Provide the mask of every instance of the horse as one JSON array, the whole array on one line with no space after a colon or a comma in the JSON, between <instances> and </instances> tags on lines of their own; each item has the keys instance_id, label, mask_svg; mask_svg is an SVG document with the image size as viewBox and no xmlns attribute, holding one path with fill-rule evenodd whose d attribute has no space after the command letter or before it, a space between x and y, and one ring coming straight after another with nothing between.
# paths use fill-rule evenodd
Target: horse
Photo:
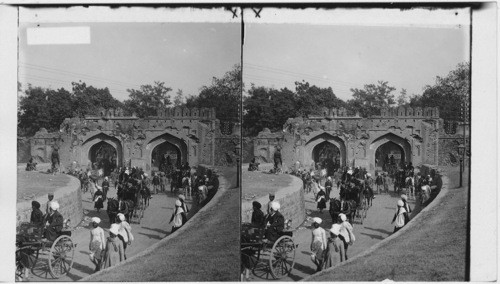
<instances>
[{"instance_id":1,"label":"horse","mask_svg":"<svg viewBox=\"0 0 500 284\"><path fill-rule=\"evenodd\" d=\"M330 201L330 205L329 212L332 219L332 222L333 224L338 223L339 219L339 215L341 212L341 202L339 199L335 198L331 198Z\"/></svg>"},{"instance_id":2,"label":"horse","mask_svg":"<svg viewBox=\"0 0 500 284\"><path fill-rule=\"evenodd\" d=\"M343 205L343 207L341 202L341 209L340 213L341 213L345 214L351 224L352 224L356 213L357 208L357 204L356 201L352 200L346 200Z\"/></svg>"},{"instance_id":3,"label":"horse","mask_svg":"<svg viewBox=\"0 0 500 284\"><path fill-rule=\"evenodd\" d=\"M112 198L108 198L107 205L107 212L110 223L111 225L116 219L116 217L119 212L119 201L116 199Z\"/></svg>"}]
</instances>

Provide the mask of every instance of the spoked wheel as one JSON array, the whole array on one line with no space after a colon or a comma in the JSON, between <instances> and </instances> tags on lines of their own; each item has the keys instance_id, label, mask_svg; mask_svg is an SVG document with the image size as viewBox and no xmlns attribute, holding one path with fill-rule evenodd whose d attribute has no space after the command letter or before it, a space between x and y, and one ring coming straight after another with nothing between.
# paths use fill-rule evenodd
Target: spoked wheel
<instances>
[{"instance_id":1,"label":"spoked wheel","mask_svg":"<svg viewBox=\"0 0 500 284\"><path fill-rule=\"evenodd\" d=\"M57 238L52 245L48 256L49 272L53 278L58 278L67 274L71 270L74 260L75 246L71 238L64 235Z\"/></svg>"},{"instance_id":2,"label":"spoked wheel","mask_svg":"<svg viewBox=\"0 0 500 284\"><path fill-rule=\"evenodd\" d=\"M271 252L269 256L269 267L271 274L275 279L279 279L288 275L292 271L295 261L295 245L292 238L288 236L282 236L275 242L272 248Z\"/></svg>"}]
</instances>

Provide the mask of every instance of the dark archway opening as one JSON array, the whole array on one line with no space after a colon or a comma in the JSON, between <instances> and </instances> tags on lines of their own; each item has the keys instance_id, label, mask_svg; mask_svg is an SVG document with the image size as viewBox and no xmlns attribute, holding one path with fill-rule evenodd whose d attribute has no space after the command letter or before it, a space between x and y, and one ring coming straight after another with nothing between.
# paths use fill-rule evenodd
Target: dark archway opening
<instances>
[{"instance_id":1,"label":"dark archway opening","mask_svg":"<svg viewBox=\"0 0 500 284\"><path fill-rule=\"evenodd\" d=\"M328 142L329 141L325 141L313 147L313 159L316 165L320 164L321 168L326 168L328 176L332 176L337 169L341 166L341 153L339 148L333 144Z\"/></svg>"},{"instance_id":2,"label":"dark archway opening","mask_svg":"<svg viewBox=\"0 0 500 284\"><path fill-rule=\"evenodd\" d=\"M153 171L164 171L170 166L174 166L179 169L181 165L181 153L180 149L173 144L168 142L163 142L155 147L152 152L151 159L151 165Z\"/></svg>"},{"instance_id":3,"label":"dark archway opening","mask_svg":"<svg viewBox=\"0 0 500 284\"><path fill-rule=\"evenodd\" d=\"M375 163L376 169L385 171L389 171L391 169L398 169L404 167L405 161L405 156L404 149L396 143L390 141L383 144L377 148L375 155Z\"/></svg>"},{"instance_id":4,"label":"dark archway opening","mask_svg":"<svg viewBox=\"0 0 500 284\"><path fill-rule=\"evenodd\" d=\"M103 169L104 175L109 176L113 170L118 166L117 157L117 152L115 148L111 145L104 141L102 141L90 147L89 154L89 158L92 164L92 169Z\"/></svg>"}]
</instances>

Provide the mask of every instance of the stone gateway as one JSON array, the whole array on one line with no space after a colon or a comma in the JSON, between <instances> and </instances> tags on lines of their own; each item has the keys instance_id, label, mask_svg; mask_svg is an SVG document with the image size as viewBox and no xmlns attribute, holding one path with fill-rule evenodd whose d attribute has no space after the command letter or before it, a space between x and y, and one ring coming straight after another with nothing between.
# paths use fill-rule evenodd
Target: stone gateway
<instances>
[{"instance_id":1,"label":"stone gateway","mask_svg":"<svg viewBox=\"0 0 500 284\"><path fill-rule=\"evenodd\" d=\"M45 161L50 157L54 149L58 149L62 171L73 167L86 168L103 168L105 175L109 174L114 168L124 166L141 168L147 172L158 170L161 164L167 162L177 166L188 163L191 167L203 164L208 165L231 164L234 159L230 159L235 149L228 149L228 145L234 147L239 137L233 133L221 133L221 124L215 115L215 109L211 108L191 109L180 107L159 110L157 116L144 118L138 118L134 115L127 117L122 115L122 110L108 110L102 109L95 115L82 118L68 118L64 120L58 133L49 133L44 129L37 132L30 142L31 155ZM227 161L215 156L227 157ZM223 145L226 149L219 149Z\"/></svg>"}]
</instances>

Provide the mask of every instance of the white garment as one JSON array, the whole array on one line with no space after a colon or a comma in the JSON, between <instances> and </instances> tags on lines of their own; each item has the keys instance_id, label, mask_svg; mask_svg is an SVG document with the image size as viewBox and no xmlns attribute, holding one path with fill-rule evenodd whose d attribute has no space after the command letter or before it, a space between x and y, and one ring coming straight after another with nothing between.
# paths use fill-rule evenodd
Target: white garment
<instances>
[{"instance_id":1,"label":"white garment","mask_svg":"<svg viewBox=\"0 0 500 284\"><path fill-rule=\"evenodd\" d=\"M398 228L404 227L405 223L404 213L406 213L406 211L402 206L399 210L398 214L395 221L395 226Z\"/></svg>"},{"instance_id":2,"label":"white garment","mask_svg":"<svg viewBox=\"0 0 500 284\"><path fill-rule=\"evenodd\" d=\"M327 246L327 241L326 232L323 228L319 227L312 230L312 243L313 243L317 241L321 242L322 246L321 250L325 250Z\"/></svg>"},{"instance_id":3,"label":"white garment","mask_svg":"<svg viewBox=\"0 0 500 284\"><path fill-rule=\"evenodd\" d=\"M95 227L97 228L93 228L90 232L90 236L91 238L89 248L90 246L90 254L91 258L94 258L101 259L101 252L104 251L106 243L106 238L104 232L104 230L100 227Z\"/></svg>"},{"instance_id":4,"label":"white garment","mask_svg":"<svg viewBox=\"0 0 500 284\"><path fill-rule=\"evenodd\" d=\"M353 228L351 224L347 221L345 221L341 223L340 231L340 235L342 235L347 243L351 242L351 240L349 232L350 231L354 237L353 230Z\"/></svg>"},{"instance_id":5,"label":"white garment","mask_svg":"<svg viewBox=\"0 0 500 284\"><path fill-rule=\"evenodd\" d=\"M120 224L119 233L123 238L126 244L127 243L130 241L132 242L134 239L131 230L132 230L130 224L125 221L122 221ZM128 234L127 232L128 230Z\"/></svg>"},{"instance_id":6,"label":"white garment","mask_svg":"<svg viewBox=\"0 0 500 284\"><path fill-rule=\"evenodd\" d=\"M181 213L184 213L184 210L180 207L179 207L175 216L173 220L173 225L176 229L177 228L182 226L182 217Z\"/></svg>"}]
</instances>

